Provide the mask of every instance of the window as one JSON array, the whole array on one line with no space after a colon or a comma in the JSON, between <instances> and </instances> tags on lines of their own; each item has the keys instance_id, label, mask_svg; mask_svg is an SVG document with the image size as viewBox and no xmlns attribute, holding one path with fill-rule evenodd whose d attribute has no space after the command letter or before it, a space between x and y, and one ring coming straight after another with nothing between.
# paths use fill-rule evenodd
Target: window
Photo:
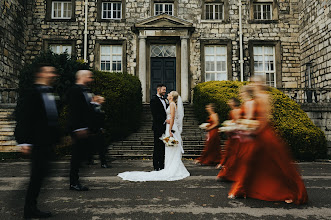
<instances>
[{"instance_id":1,"label":"window","mask_svg":"<svg viewBox=\"0 0 331 220\"><path fill-rule=\"evenodd\" d=\"M106 71L122 72L122 46L118 45L101 45L100 48L100 69Z\"/></svg>"},{"instance_id":2,"label":"window","mask_svg":"<svg viewBox=\"0 0 331 220\"><path fill-rule=\"evenodd\" d=\"M72 2L70 1L52 1L52 14L51 18L54 19L71 19L72 15Z\"/></svg>"},{"instance_id":3,"label":"window","mask_svg":"<svg viewBox=\"0 0 331 220\"><path fill-rule=\"evenodd\" d=\"M205 19L208 20L223 20L224 18L224 8L223 4L205 4Z\"/></svg>"},{"instance_id":4,"label":"window","mask_svg":"<svg viewBox=\"0 0 331 220\"><path fill-rule=\"evenodd\" d=\"M205 46L205 81L222 80L226 80L228 79L227 68L227 48L228 47L219 45L220 46L209 45L211 46Z\"/></svg>"},{"instance_id":5,"label":"window","mask_svg":"<svg viewBox=\"0 0 331 220\"><path fill-rule=\"evenodd\" d=\"M102 19L121 19L122 17L122 3L118 2L103 2L102 5Z\"/></svg>"},{"instance_id":6,"label":"window","mask_svg":"<svg viewBox=\"0 0 331 220\"><path fill-rule=\"evenodd\" d=\"M254 10L254 19L257 20L271 20L273 16L272 15L272 3L262 4L258 4L256 3L252 6L254 7L253 12Z\"/></svg>"},{"instance_id":7,"label":"window","mask_svg":"<svg viewBox=\"0 0 331 220\"><path fill-rule=\"evenodd\" d=\"M154 15L157 15L165 13L166 14L170 15L174 15L174 4L172 3L155 3L154 6Z\"/></svg>"},{"instance_id":8,"label":"window","mask_svg":"<svg viewBox=\"0 0 331 220\"><path fill-rule=\"evenodd\" d=\"M275 47L273 46L255 46L253 47L254 61L254 75L261 76L265 78L266 80L266 84L273 87L276 87L276 78L275 57Z\"/></svg>"},{"instance_id":9,"label":"window","mask_svg":"<svg viewBox=\"0 0 331 220\"><path fill-rule=\"evenodd\" d=\"M56 44L53 44L49 45L50 50L55 53L58 54L60 54L66 52L70 55L72 55L72 45L66 45Z\"/></svg>"}]
</instances>

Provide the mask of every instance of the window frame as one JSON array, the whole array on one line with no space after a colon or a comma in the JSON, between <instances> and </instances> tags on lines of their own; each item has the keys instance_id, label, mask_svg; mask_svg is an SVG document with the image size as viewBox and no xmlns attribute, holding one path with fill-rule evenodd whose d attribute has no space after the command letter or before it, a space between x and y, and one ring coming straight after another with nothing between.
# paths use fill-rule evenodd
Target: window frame
<instances>
[{"instance_id":1,"label":"window frame","mask_svg":"<svg viewBox=\"0 0 331 220\"><path fill-rule=\"evenodd\" d=\"M97 3L97 21L100 22L125 22L126 18L126 1L124 0L98 0ZM103 18L103 3L121 3L121 18L119 19Z\"/></svg>"},{"instance_id":2,"label":"window frame","mask_svg":"<svg viewBox=\"0 0 331 220\"><path fill-rule=\"evenodd\" d=\"M170 3L164 2L160 3L162 2L157 2L155 3L154 4L154 16L161 15L161 14L165 14L169 15L174 16L174 3ZM162 13L158 14L156 14L156 6L158 5L162 5ZM165 10L166 6L165 8L166 5L171 5L172 7L171 14L166 13L165 11L167 10Z\"/></svg>"},{"instance_id":3,"label":"window frame","mask_svg":"<svg viewBox=\"0 0 331 220\"><path fill-rule=\"evenodd\" d=\"M50 22L63 22L76 21L75 12L76 5L76 1L74 0L47 0L46 3L46 14L45 21ZM71 2L71 18L53 18L53 2Z\"/></svg>"},{"instance_id":4,"label":"window frame","mask_svg":"<svg viewBox=\"0 0 331 220\"><path fill-rule=\"evenodd\" d=\"M155 14L155 3L160 3L171 4L169 3L173 4L173 15L169 15L172 16L178 16L178 0L151 0L150 3L150 12L151 12L150 16L158 16L156 15Z\"/></svg>"},{"instance_id":5,"label":"window frame","mask_svg":"<svg viewBox=\"0 0 331 220\"><path fill-rule=\"evenodd\" d=\"M102 20L121 20L122 18L122 3L120 2L116 2L116 1L114 2L102 2L101 17ZM104 13L104 4L111 4L111 11L110 9L111 14L111 18L105 18L103 17ZM120 14L120 18L113 18L114 9L113 8L114 4L120 4L120 9L121 7ZM117 9L116 11L118 11Z\"/></svg>"},{"instance_id":6,"label":"window frame","mask_svg":"<svg viewBox=\"0 0 331 220\"><path fill-rule=\"evenodd\" d=\"M255 74L254 63L255 65L254 58L254 47L259 46L271 47L270 46L274 47L274 57L275 79L275 87L273 88L282 88L282 78L281 53L281 42L279 41L267 41L251 40L250 42L249 40L249 44L250 64L250 76L254 76Z\"/></svg>"},{"instance_id":7,"label":"window frame","mask_svg":"<svg viewBox=\"0 0 331 220\"><path fill-rule=\"evenodd\" d=\"M97 40L95 46L94 52L95 56L94 65L95 68L101 71L112 72L112 70L108 71L109 70L101 70L101 46L105 46L109 45L114 46L120 46L122 47L122 51L121 64L122 69L120 72L126 73L127 71L127 60L126 62L127 57L126 50L127 46L126 44L126 40Z\"/></svg>"},{"instance_id":8,"label":"window frame","mask_svg":"<svg viewBox=\"0 0 331 220\"><path fill-rule=\"evenodd\" d=\"M205 13L206 17L205 15L205 20L212 20L219 21L224 20L224 4L220 3L206 3L204 6ZM213 17L212 15L213 18L211 18L207 19L207 6L213 6L213 14L212 12ZM216 14L216 9L215 11L216 6L220 6L222 7L221 14L221 18L219 19L214 18L217 17L215 16Z\"/></svg>"},{"instance_id":9,"label":"window frame","mask_svg":"<svg viewBox=\"0 0 331 220\"><path fill-rule=\"evenodd\" d=\"M277 23L279 22L279 11L278 0L250 0L250 18L249 23L260 23L264 24ZM255 5L266 5L269 4L271 5L271 19L255 19ZM261 10L261 13L263 13L263 10Z\"/></svg>"},{"instance_id":10,"label":"window frame","mask_svg":"<svg viewBox=\"0 0 331 220\"><path fill-rule=\"evenodd\" d=\"M122 45L117 45L111 44L113 45L106 44L102 44L104 45L100 45L100 55L99 53L100 59L100 69L101 71L118 72L122 72L123 68L122 64L123 62L123 51ZM115 56L120 56L121 58L120 62L121 66L121 69L119 70L116 69L115 71L113 68L114 63L113 57ZM109 64L110 69L108 71L105 67L105 69L102 69L102 62L106 62L108 61L110 65ZM102 47L109 47L111 52L109 53L111 54L103 54L102 51ZM120 47L121 49L121 53L119 54L113 53L113 47ZM110 58L110 60L105 60L107 61L102 60L102 56L104 55L109 56ZM114 62L118 62L117 60Z\"/></svg>"},{"instance_id":11,"label":"window frame","mask_svg":"<svg viewBox=\"0 0 331 220\"><path fill-rule=\"evenodd\" d=\"M201 82L206 82L206 62L205 47L210 46L225 46L226 48L226 66L227 76L227 80L233 80L232 69L232 47L231 40L227 39L221 40L211 40L205 39L207 40L201 40L200 47L200 51L201 69Z\"/></svg>"},{"instance_id":12,"label":"window frame","mask_svg":"<svg viewBox=\"0 0 331 220\"><path fill-rule=\"evenodd\" d=\"M201 11L202 9L201 18L201 22L206 23L230 23L229 14L229 0L202 0L202 6ZM212 19L207 19L206 14L206 5L208 5L209 4L222 4L223 12L222 17L223 15L222 19L216 19L218 20Z\"/></svg>"},{"instance_id":13,"label":"window frame","mask_svg":"<svg viewBox=\"0 0 331 220\"><path fill-rule=\"evenodd\" d=\"M71 50L71 55L68 55L74 58L76 58L77 53L76 48L76 40L57 39L48 39L43 41L43 50L45 51L50 50L50 46L53 45L70 45L72 49Z\"/></svg>"},{"instance_id":14,"label":"window frame","mask_svg":"<svg viewBox=\"0 0 331 220\"><path fill-rule=\"evenodd\" d=\"M266 84L269 86L274 87L276 87L277 83L276 72L276 59L275 46L271 45L254 45L253 48L254 64L251 65L254 65L254 75L258 75L260 76L263 74L263 76L266 80ZM263 70L261 71L256 71L255 68L255 58L257 55L260 56L262 56L262 64ZM272 55L273 57L273 69L271 72L269 69L269 71L265 69L266 63L266 56L270 55L268 56ZM273 85L269 85L271 84L267 81L267 74L273 74L274 78ZM254 53L254 49L258 47L261 47L262 49L262 54L256 54ZM265 52L265 48L268 47L272 48L272 54L268 54ZM258 73L262 73L262 74L256 74Z\"/></svg>"}]
</instances>

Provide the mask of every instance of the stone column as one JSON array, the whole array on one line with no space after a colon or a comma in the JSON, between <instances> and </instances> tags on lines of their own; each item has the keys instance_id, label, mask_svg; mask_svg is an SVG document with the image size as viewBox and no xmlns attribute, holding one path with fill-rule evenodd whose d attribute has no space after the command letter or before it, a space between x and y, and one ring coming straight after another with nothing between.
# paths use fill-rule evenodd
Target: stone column
<instances>
[{"instance_id":1,"label":"stone column","mask_svg":"<svg viewBox=\"0 0 331 220\"><path fill-rule=\"evenodd\" d=\"M147 92L146 94L147 86L146 66L146 40L147 36L139 36L139 74L139 78L141 82L143 98L142 96L142 102L145 103L147 102Z\"/></svg>"},{"instance_id":2,"label":"stone column","mask_svg":"<svg viewBox=\"0 0 331 220\"><path fill-rule=\"evenodd\" d=\"M188 102L189 100L189 86L188 81L189 83L188 74L188 63L189 65L188 56L188 41L189 37L187 36L181 36L181 93L182 101L184 102Z\"/></svg>"}]
</instances>

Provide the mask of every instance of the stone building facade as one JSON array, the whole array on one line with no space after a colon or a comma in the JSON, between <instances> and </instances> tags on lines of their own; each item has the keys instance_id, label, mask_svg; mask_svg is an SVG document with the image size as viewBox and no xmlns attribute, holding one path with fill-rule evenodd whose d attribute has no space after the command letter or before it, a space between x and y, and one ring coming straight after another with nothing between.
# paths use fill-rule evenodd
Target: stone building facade
<instances>
[{"instance_id":1,"label":"stone building facade","mask_svg":"<svg viewBox=\"0 0 331 220\"><path fill-rule=\"evenodd\" d=\"M28 62L43 50L51 49L57 53L65 50L78 59L86 59L90 67L103 70L127 72L139 76L143 89L143 101L148 102L157 82L164 82L170 90L178 90L185 101L190 101L193 87L198 83L210 80L246 80L253 75L263 75L269 84L275 87L285 89L301 88L305 87L307 62L311 60L316 86L323 88L329 85L331 68L330 57L330 1L323 0L210 0L47 0L4 0L0 10L7 10L10 16L1 15L5 21L2 25L4 37L1 37L0 60L3 64L0 68L3 78L1 87L17 86L17 73L24 62ZM240 27L239 2L242 3L241 15L242 29ZM241 61L240 52L241 44L243 53ZM242 45L239 39L242 33ZM241 73L241 63L244 69ZM84 15L87 7L87 16Z\"/></svg>"}]
</instances>

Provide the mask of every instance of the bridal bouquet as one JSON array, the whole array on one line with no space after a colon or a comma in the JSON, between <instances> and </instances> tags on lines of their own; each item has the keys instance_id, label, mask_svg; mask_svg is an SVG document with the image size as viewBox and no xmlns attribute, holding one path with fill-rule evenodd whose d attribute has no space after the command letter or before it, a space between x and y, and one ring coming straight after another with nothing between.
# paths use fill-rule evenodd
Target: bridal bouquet
<instances>
[{"instance_id":1,"label":"bridal bouquet","mask_svg":"<svg viewBox=\"0 0 331 220\"><path fill-rule=\"evenodd\" d=\"M161 138L160 136L160 140L162 140L166 146L171 147L176 147L178 144L179 143L178 140L177 140L173 137L168 136L164 135L163 134Z\"/></svg>"},{"instance_id":2,"label":"bridal bouquet","mask_svg":"<svg viewBox=\"0 0 331 220\"><path fill-rule=\"evenodd\" d=\"M199 125L199 128L204 130L208 128L207 127L211 124L209 123L201 123L203 124Z\"/></svg>"},{"instance_id":3,"label":"bridal bouquet","mask_svg":"<svg viewBox=\"0 0 331 220\"><path fill-rule=\"evenodd\" d=\"M229 132L237 130L246 131L251 131L256 129L259 125L259 121L255 120L242 119L238 119L235 123L233 120L227 120L222 123L222 127L219 128L219 132Z\"/></svg>"}]
</instances>

